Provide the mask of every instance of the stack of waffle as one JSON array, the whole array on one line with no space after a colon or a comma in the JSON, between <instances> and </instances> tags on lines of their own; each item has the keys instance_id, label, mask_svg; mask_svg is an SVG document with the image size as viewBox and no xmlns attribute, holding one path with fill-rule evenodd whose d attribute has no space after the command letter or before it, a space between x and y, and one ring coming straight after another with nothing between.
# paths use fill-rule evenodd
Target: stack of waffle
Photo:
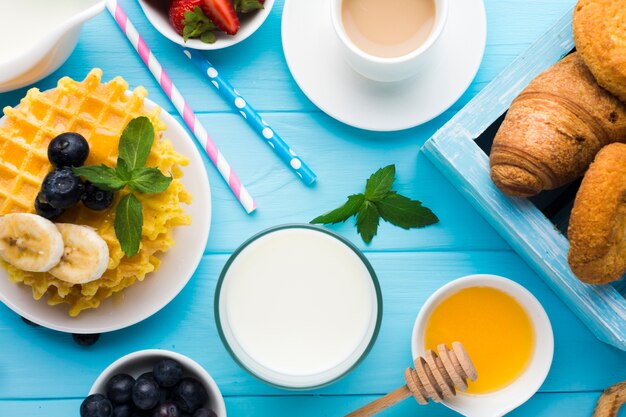
<instances>
[{"instance_id":1,"label":"stack of waffle","mask_svg":"<svg viewBox=\"0 0 626 417\"><path fill-rule=\"evenodd\" d=\"M47 274L26 272L4 265L13 281L31 286L36 300L48 294L48 304L69 303L69 315L76 316L84 309L98 307L102 300L144 278L147 273L155 270L160 265L156 253L165 251L173 245L172 230L175 226L189 224L191 220L184 212L181 203L188 203L192 200L180 180L182 173L180 166L188 164L187 159L175 151L170 141L160 139L166 127L159 117L160 108L149 110L143 105L147 91L140 87L129 93L127 84L120 76L107 83L101 83L102 71L94 68L81 83L68 78L61 79L56 88L45 92L32 88L16 108L4 108L6 118L0 129L0 215L15 212L34 212L34 201L45 175L52 169L47 157L48 144L56 136L65 132L77 132L84 136L91 149L86 165L103 164L116 166L119 139L128 121L143 115L151 120L155 129L155 140L147 165L157 167L163 172L173 174L174 180L166 191L160 194L138 196L143 206L144 221L141 248L138 254L130 258L125 257L116 238L113 225L115 203L124 195L124 191L118 192L113 207L103 212L94 212L80 205L67 211L58 221L92 226L109 245L110 257L108 269L101 279L82 285L70 285Z\"/></svg>"}]
</instances>

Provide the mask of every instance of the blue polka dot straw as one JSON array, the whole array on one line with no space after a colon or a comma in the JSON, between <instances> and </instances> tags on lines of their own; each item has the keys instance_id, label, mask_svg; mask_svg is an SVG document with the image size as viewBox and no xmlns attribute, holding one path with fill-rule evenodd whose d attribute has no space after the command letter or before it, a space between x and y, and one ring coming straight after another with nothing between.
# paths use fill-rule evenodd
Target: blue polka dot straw
<instances>
[{"instance_id":1,"label":"blue polka dot straw","mask_svg":"<svg viewBox=\"0 0 626 417\"><path fill-rule=\"evenodd\" d=\"M268 124L232 86L227 80L221 77L217 69L198 51L186 48L183 48L184 53L196 66L200 71L208 77L212 84L225 100L233 105L247 122L274 151L293 172L307 185L313 184L316 180L316 176L313 172L305 163L282 139Z\"/></svg>"}]
</instances>

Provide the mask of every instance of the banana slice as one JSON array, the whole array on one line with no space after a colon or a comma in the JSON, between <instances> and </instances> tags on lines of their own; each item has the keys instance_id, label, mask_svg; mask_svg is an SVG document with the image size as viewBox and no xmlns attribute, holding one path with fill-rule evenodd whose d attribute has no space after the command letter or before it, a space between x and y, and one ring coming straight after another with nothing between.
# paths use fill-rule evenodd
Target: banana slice
<instances>
[{"instance_id":1,"label":"banana slice","mask_svg":"<svg viewBox=\"0 0 626 417\"><path fill-rule=\"evenodd\" d=\"M65 247L62 258L58 264L48 272L58 279L74 284L82 284L93 281L101 277L107 268L109 259L109 251L106 242L100 237L96 231L89 227L71 224L57 224L56 226L62 236Z\"/></svg>"},{"instance_id":2,"label":"banana slice","mask_svg":"<svg viewBox=\"0 0 626 417\"><path fill-rule=\"evenodd\" d=\"M59 263L63 253L64 244L61 234L52 222L38 215L26 213L12 213L0 217L0 257L10 264L21 270L35 272L46 272Z\"/></svg>"}]
</instances>

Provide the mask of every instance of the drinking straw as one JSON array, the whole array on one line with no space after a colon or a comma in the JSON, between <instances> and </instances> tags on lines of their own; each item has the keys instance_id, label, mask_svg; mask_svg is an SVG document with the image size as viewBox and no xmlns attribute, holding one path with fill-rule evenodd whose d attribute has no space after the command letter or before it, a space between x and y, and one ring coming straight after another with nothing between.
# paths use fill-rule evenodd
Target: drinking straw
<instances>
[{"instance_id":1,"label":"drinking straw","mask_svg":"<svg viewBox=\"0 0 626 417\"><path fill-rule=\"evenodd\" d=\"M231 167L208 134L187 102L181 94L136 29L116 0L106 0L107 8L127 38L157 81L165 93L184 120L186 124L205 151L227 184L247 213L252 213L256 208L256 204Z\"/></svg>"},{"instance_id":2,"label":"drinking straw","mask_svg":"<svg viewBox=\"0 0 626 417\"><path fill-rule=\"evenodd\" d=\"M183 48L184 53L204 75L208 77L211 83L223 98L237 109L241 115L248 123L268 144L285 164L293 170L302 180L307 185L312 185L316 180L316 175L306 164L283 140L265 121L226 79L222 77L215 67L209 62L203 54L196 50L187 48Z\"/></svg>"}]
</instances>

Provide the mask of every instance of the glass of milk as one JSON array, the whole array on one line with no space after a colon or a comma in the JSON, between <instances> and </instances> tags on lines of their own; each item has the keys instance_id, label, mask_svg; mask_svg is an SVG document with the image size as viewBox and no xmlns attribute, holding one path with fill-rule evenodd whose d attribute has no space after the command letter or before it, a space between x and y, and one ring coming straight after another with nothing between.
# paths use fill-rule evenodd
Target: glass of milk
<instances>
[{"instance_id":1,"label":"glass of milk","mask_svg":"<svg viewBox=\"0 0 626 417\"><path fill-rule=\"evenodd\" d=\"M266 230L246 241L228 260L218 281L215 298L215 316L220 337L232 357L248 372L267 383L282 388L300 390L316 388L335 382L355 368L366 356L375 342L382 318L382 299L379 284L373 268L363 254L350 242L326 229L309 225L285 225Z\"/></svg>"}]
</instances>

